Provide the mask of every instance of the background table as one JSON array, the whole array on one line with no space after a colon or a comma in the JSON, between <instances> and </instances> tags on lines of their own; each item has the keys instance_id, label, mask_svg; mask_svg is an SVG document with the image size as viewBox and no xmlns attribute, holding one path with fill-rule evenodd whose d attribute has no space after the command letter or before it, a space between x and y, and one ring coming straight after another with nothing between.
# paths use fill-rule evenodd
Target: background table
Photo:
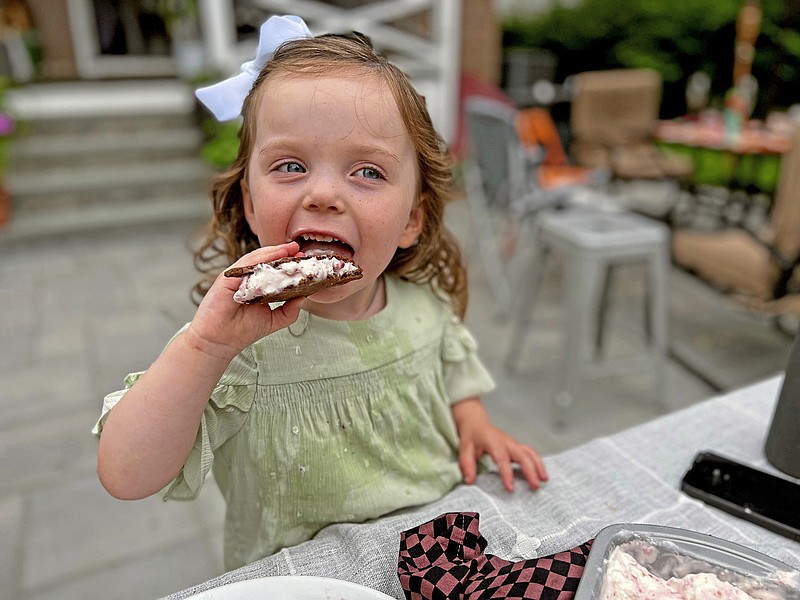
<instances>
[{"instance_id":1,"label":"background table","mask_svg":"<svg viewBox=\"0 0 800 600\"><path fill-rule=\"evenodd\" d=\"M695 185L711 184L754 193L762 192L770 195L774 192L779 170L781 157L790 149L792 137L788 131L777 131L769 129L761 122L752 120L745 123L739 135L732 137L726 132L722 114L708 111L698 118L680 118L659 122L655 132L655 138L675 151L684 153L691 157L695 165L692 181Z\"/></svg>"},{"instance_id":2,"label":"background table","mask_svg":"<svg viewBox=\"0 0 800 600\"><path fill-rule=\"evenodd\" d=\"M496 474L483 474L475 486L459 486L437 502L363 524L331 525L311 540L169 597L182 599L200 591L241 580L274 575L312 575L343 579L371 587L398 598L404 598L396 573L400 533L446 512L479 511L481 532L488 541L486 552L511 560L543 556L572 547L594 537L601 528L614 523L652 523L695 530L737 542L800 569L800 544L692 499L679 491L680 480L698 450L708 449L774 473L762 451L782 379L777 377L665 416L607 438L599 438L584 445L544 459L552 479L540 491L530 492L520 479L514 494L505 493Z\"/></svg>"}]
</instances>

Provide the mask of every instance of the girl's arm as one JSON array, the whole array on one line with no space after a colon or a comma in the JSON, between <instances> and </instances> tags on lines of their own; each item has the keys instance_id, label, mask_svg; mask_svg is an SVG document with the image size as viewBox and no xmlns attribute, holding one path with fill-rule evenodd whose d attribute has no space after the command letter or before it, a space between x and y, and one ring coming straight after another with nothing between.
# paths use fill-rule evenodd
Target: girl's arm
<instances>
[{"instance_id":1,"label":"girl's arm","mask_svg":"<svg viewBox=\"0 0 800 600\"><path fill-rule=\"evenodd\" d=\"M275 310L259 305L244 306L233 301L232 296L240 281L220 275L201 303L190 326L175 339L109 413L100 438L97 467L101 483L111 495L121 499L139 499L160 491L174 478L183 466L193 446L203 412L216 385L233 358L248 346L264 336L289 325L297 319L302 299L287 302ZM270 261L297 253L298 245L291 243L268 248L262 248L240 259L234 266Z\"/></svg>"},{"instance_id":2,"label":"girl's arm","mask_svg":"<svg viewBox=\"0 0 800 600\"><path fill-rule=\"evenodd\" d=\"M452 409L454 419L460 438L459 462L465 483L472 484L476 479L478 460L487 453L497 465L502 482L507 491L514 491L512 463L518 464L531 489L537 489L548 477L544 464L535 449L519 442L503 431L492 425L487 412L478 397L472 397L453 404Z\"/></svg>"},{"instance_id":3,"label":"girl's arm","mask_svg":"<svg viewBox=\"0 0 800 600\"><path fill-rule=\"evenodd\" d=\"M146 497L162 489L180 471L194 443L203 411L217 382L231 360L215 356L204 349L190 328L175 339L110 412L100 438L97 467L101 483L113 497L130 500Z\"/></svg>"}]
</instances>

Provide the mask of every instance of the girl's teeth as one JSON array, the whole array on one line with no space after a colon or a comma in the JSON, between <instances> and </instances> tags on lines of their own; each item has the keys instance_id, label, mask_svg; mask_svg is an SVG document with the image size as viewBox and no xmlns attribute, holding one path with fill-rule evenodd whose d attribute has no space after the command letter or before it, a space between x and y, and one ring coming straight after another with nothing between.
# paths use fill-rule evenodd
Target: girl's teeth
<instances>
[{"instance_id":1,"label":"girl's teeth","mask_svg":"<svg viewBox=\"0 0 800 600\"><path fill-rule=\"evenodd\" d=\"M307 241L329 242L327 243L333 242L336 238L329 236L319 236L303 235L303 238Z\"/></svg>"}]
</instances>

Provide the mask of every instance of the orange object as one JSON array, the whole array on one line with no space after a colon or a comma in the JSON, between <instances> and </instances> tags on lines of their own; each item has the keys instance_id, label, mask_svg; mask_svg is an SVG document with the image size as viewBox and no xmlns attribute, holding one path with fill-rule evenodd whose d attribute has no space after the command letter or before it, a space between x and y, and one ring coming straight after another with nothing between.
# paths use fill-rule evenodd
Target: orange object
<instances>
[{"instance_id":1,"label":"orange object","mask_svg":"<svg viewBox=\"0 0 800 600\"><path fill-rule=\"evenodd\" d=\"M590 168L571 165L563 146L557 129L548 111L538 107L522 109L517 116L516 127L518 135L524 146L531 147L541 146L545 151L545 155L537 171L539 183L543 188L549 188L573 184L585 184L591 181L595 172Z\"/></svg>"},{"instance_id":2,"label":"orange object","mask_svg":"<svg viewBox=\"0 0 800 600\"><path fill-rule=\"evenodd\" d=\"M745 0L738 14L736 25L736 37L734 51L733 85L736 86L743 77L750 74L755 50L755 44L760 31L762 16L762 9L758 0Z\"/></svg>"},{"instance_id":3,"label":"orange object","mask_svg":"<svg viewBox=\"0 0 800 600\"><path fill-rule=\"evenodd\" d=\"M556 127L548 111L542 108L535 107L520 110L517 120L517 129L519 137L523 144L532 146L539 145L545 149L546 153L542 164L555 165L565 165L569 162Z\"/></svg>"}]
</instances>

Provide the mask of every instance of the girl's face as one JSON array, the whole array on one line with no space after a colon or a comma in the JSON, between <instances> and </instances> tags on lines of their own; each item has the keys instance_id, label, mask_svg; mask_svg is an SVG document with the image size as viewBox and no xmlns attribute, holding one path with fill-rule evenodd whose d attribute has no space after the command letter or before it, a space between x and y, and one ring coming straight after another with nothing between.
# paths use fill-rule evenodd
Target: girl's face
<instances>
[{"instance_id":1,"label":"girl's face","mask_svg":"<svg viewBox=\"0 0 800 600\"><path fill-rule=\"evenodd\" d=\"M375 296L379 279L397 249L412 246L422 229L423 217L416 203L418 186L416 154L393 96L382 78L352 71L317 77L277 74L265 82L257 109L255 142L248 163L248 175L242 183L246 220L263 247L296 240L306 255L329 250L351 259L363 269L363 279L341 286L321 291L305 301L304 308L313 313L332 318L361 318Z\"/></svg>"}]
</instances>

